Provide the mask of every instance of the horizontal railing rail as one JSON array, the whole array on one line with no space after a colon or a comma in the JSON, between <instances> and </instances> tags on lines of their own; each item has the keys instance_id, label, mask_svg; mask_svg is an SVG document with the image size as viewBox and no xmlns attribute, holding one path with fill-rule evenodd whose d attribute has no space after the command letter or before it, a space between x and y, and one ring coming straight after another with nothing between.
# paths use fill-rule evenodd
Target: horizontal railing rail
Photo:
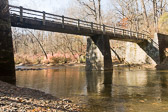
<instances>
[{"instance_id":1,"label":"horizontal railing rail","mask_svg":"<svg viewBox=\"0 0 168 112\"><path fill-rule=\"evenodd\" d=\"M100 31L105 34L108 32L112 32L115 36L117 34L125 36L135 37L137 39L148 39L149 37L148 35L137 32L132 31L125 29L117 27L110 26L106 25L103 25L95 23L82 20L58 15L44 12L45 11L39 11L25 8L11 5L9 5L10 10L10 14L13 15L18 16L20 18L20 22L23 22L23 19L26 18L30 18L42 21L42 24L45 25L47 21L49 21L62 24L62 28L64 28L66 24L67 25L75 25L79 31L81 27L82 28L90 29L92 33L95 31Z\"/></svg>"}]
</instances>

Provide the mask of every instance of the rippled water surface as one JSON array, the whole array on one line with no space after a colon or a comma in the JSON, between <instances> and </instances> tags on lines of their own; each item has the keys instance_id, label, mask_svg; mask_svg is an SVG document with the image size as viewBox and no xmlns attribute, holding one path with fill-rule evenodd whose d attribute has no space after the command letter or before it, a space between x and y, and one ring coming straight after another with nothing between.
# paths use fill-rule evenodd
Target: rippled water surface
<instances>
[{"instance_id":1,"label":"rippled water surface","mask_svg":"<svg viewBox=\"0 0 168 112\"><path fill-rule=\"evenodd\" d=\"M100 112L168 112L168 71L144 70L139 69L117 68L114 69L113 72L108 71L104 72L100 71L86 72L84 67L56 67L52 69L47 69L39 71L16 71L17 77L17 86L31 88L43 91L51 94L57 97L64 98L68 98L72 99L74 103L77 103L86 108L81 111Z\"/></svg>"}]
</instances>

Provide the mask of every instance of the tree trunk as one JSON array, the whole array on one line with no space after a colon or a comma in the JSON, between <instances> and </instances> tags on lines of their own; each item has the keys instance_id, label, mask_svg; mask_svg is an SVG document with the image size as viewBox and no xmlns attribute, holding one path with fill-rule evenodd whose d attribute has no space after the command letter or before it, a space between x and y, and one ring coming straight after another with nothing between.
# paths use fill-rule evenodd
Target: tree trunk
<instances>
[{"instance_id":1,"label":"tree trunk","mask_svg":"<svg viewBox=\"0 0 168 112\"><path fill-rule=\"evenodd\" d=\"M117 57L120 62L122 63L122 61L120 57L117 53L113 48L110 48Z\"/></svg>"},{"instance_id":2,"label":"tree trunk","mask_svg":"<svg viewBox=\"0 0 168 112\"><path fill-rule=\"evenodd\" d=\"M143 9L144 21L146 21L147 29L149 29L149 23L147 15L146 8L144 2L144 0L141 0L142 7Z\"/></svg>"},{"instance_id":3,"label":"tree trunk","mask_svg":"<svg viewBox=\"0 0 168 112\"><path fill-rule=\"evenodd\" d=\"M99 24L102 24L102 20L101 9L101 0L98 0L98 7L99 13L98 11L99 15Z\"/></svg>"},{"instance_id":4,"label":"tree trunk","mask_svg":"<svg viewBox=\"0 0 168 112\"><path fill-rule=\"evenodd\" d=\"M136 16L136 30L138 33L139 29L139 18ZM139 8L138 3L138 1L136 0L136 15L137 15L138 15L139 11L138 6Z\"/></svg>"},{"instance_id":5,"label":"tree trunk","mask_svg":"<svg viewBox=\"0 0 168 112\"><path fill-rule=\"evenodd\" d=\"M36 36L30 31L29 31L32 35L37 41L41 48L46 58L47 60L48 58L47 53L45 51L42 45Z\"/></svg>"},{"instance_id":6,"label":"tree trunk","mask_svg":"<svg viewBox=\"0 0 168 112\"><path fill-rule=\"evenodd\" d=\"M154 26L155 32L158 32L158 24L157 11L157 1L155 0L153 0L153 12L154 22Z\"/></svg>"},{"instance_id":7,"label":"tree trunk","mask_svg":"<svg viewBox=\"0 0 168 112\"><path fill-rule=\"evenodd\" d=\"M164 14L163 13L163 0L160 0L160 15Z\"/></svg>"}]
</instances>

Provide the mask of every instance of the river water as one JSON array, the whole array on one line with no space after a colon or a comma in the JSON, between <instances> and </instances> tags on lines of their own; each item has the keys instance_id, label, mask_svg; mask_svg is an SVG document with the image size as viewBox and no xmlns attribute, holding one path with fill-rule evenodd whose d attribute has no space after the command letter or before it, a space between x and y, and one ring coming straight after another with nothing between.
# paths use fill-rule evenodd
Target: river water
<instances>
[{"instance_id":1,"label":"river water","mask_svg":"<svg viewBox=\"0 0 168 112\"><path fill-rule=\"evenodd\" d=\"M84 107L81 111L96 112L168 112L168 71L147 70L138 68L116 68L112 71L105 71L107 72L100 71L86 72L85 67L81 66L75 66L77 67L72 66L66 67L63 66L59 67L54 67L38 71L17 71L16 74L17 80L16 85L20 87L25 87L39 90L53 95L57 97L64 98L70 98L73 102L78 104Z\"/></svg>"}]
</instances>

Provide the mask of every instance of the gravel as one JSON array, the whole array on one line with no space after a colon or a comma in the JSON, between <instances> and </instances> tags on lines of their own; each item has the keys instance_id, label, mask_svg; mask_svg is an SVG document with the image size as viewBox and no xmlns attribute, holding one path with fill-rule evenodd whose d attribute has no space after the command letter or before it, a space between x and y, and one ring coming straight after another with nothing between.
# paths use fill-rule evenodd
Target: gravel
<instances>
[{"instance_id":1,"label":"gravel","mask_svg":"<svg viewBox=\"0 0 168 112\"><path fill-rule=\"evenodd\" d=\"M34 111L43 112L79 112L81 107L76 104L72 104L74 103L70 100L68 99L63 99L57 98L49 94L36 90L34 90L26 88L17 87L4 82L0 81L0 112L21 112L36 112Z\"/></svg>"}]
</instances>

